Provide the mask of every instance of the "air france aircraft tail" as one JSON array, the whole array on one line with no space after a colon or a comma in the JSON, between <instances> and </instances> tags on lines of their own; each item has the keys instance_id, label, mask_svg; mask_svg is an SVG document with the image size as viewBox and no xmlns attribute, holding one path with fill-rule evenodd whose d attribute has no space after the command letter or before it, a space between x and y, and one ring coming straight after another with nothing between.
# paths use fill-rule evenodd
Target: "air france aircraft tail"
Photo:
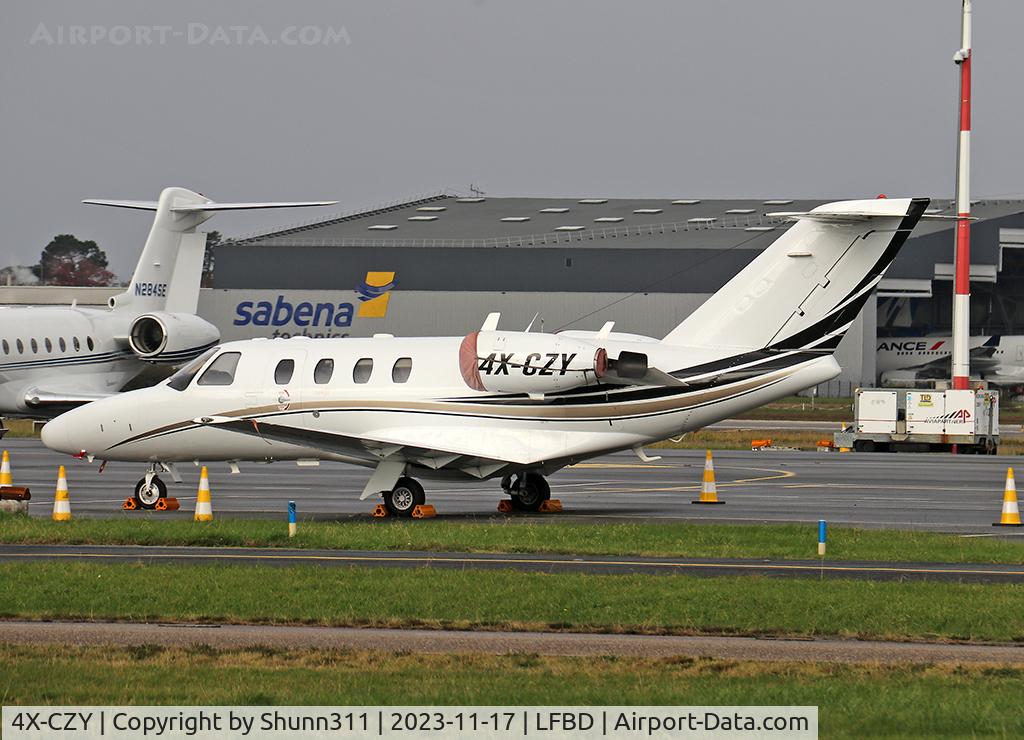
<instances>
[{"instance_id":1,"label":"air france aircraft tail","mask_svg":"<svg viewBox=\"0 0 1024 740\"><path fill-rule=\"evenodd\" d=\"M837 202L822 205L807 213L772 214L796 220L792 227L663 339L666 344L750 350L814 350L829 352L834 350L924 212L929 200L917 199L881 199Z\"/></svg>"},{"instance_id":2,"label":"air france aircraft tail","mask_svg":"<svg viewBox=\"0 0 1024 740\"><path fill-rule=\"evenodd\" d=\"M206 238L206 234L195 230L217 211L331 205L337 201L248 203L218 203L185 188L171 187L163 190L157 201L113 200L89 199L83 203L152 211L156 212L153 223L130 284L126 292L111 299L111 308L128 308L136 314L158 311L196 313Z\"/></svg>"}]
</instances>

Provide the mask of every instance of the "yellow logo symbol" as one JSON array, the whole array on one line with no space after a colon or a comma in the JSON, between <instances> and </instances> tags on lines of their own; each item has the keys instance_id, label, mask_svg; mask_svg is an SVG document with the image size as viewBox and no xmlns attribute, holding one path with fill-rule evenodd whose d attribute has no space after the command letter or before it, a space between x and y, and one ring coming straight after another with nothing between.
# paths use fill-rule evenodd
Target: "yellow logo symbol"
<instances>
[{"instance_id":1,"label":"yellow logo symbol","mask_svg":"<svg viewBox=\"0 0 1024 740\"><path fill-rule=\"evenodd\" d=\"M394 280L395 272L384 272L370 271L363 282L356 288L357 296L361 302L357 315L362 318L384 318L387 312L390 295L390 291L394 288L395 284Z\"/></svg>"}]
</instances>

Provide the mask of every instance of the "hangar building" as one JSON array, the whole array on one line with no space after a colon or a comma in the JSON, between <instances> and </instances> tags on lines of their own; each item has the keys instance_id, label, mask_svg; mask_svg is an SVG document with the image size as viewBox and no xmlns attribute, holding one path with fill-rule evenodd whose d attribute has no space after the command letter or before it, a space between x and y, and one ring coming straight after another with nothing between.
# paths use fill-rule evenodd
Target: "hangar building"
<instances>
[{"instance_id":1,"label":"hangar building","mask_svg":"<svg viewBox=\"0 0 1024 740\"><path fill-rule=\"evenodd\" d=\"M767 213L810 210L825 200L744 200L466 197L442 193L232 239L216 247L212 288L201 291L199 313L219 327L225 340L265 336L459 335L478 329L487 313L500 310L502 328L523 329L536 317L535 329L597 329L606 321L616 321L616 330L662 337L777 238L791 223ZM926 220L919 225L836 354L845 372L821 394L848 395L854 386L875 384L875 337L948 332L951 314L953 243L952 220ZM975 201L972 231L972 333L1024 333L1024 220L1024 199ZM930 213L951 215L951 200L933 201Z\"/></svg>"}]
</instances>

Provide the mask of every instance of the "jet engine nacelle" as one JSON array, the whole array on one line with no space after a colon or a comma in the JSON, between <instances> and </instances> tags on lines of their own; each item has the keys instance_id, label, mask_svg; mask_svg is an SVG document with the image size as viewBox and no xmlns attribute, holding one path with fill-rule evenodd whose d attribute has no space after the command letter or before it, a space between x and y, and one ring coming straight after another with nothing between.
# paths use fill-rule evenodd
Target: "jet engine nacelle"
<instances>
[{"instance_id":1,"label":"jet engine nacelle","mask_svg":"<svg viewBox=\"0 0 1024 740\"><path fill-rule=\"evenodd\" d=\"M191 359L220 340L220 335L217 328L194 314L169 312L154 312L141 315L134 320L129 331L128 342L132 351L140 358L151 362L177 364Z\"/></svg>"},{"instance_id":2,"label":"jet engine nacelle","mask_svg":"<svg viewBox=\"0 0 1024 740\"><path fill-rule=\"evenodd\" d=\"M589 384L605 375L608 365L606 350L580 340L551 334L496 331L477 331L465 337L460 348L460 368L465 381L472 389L491 392L541 394L562 391Z\"/></svg>"}]
</instances>

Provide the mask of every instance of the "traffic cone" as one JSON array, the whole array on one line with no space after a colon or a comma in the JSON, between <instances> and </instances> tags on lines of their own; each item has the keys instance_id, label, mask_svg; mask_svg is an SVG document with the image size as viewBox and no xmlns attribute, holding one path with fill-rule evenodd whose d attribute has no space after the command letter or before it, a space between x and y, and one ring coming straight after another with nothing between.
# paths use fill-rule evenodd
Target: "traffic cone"
<instances>
[{"instance_id":1,"label":"traffic cone","mask_svg":"<svg viewBox=\"0 0 1024 740\"><path fill-rule=\"evenodd\" d=\"M690 502L696 504L723 504L726 502L718 500L715 477L711 450L707 450L702 483L701 492L699 500Z\"/></svg>"},{"instance_id":2,"label":"traffic cone","mask_svg":"<svg viewBox=\"0 0 1024 740\"><path fill-rule=\"evenodd\" d=\"M59 468L52 517L53 521L68 521L72 519L65 468L62 464Z\"/></svg>"},{"instance_id":3,"label":"traffic cone","mask_svg":"<svg viewBox=\"0 0 1024 740\"><path fill-rule=\"evenodd\" d=\"M10 459L8 451L4 450L2 454L2 461L0 461L0 487L9 487L13 486L12 474L10 464Z\"/></svg>"},{"instance_id":4,"label":"traffic cone","mask_svg":"<svg viewBox=\"0 0 1024 740\"><path fill-rule=\"evenodd\" d=\"M1018 505L1013 468L1011 467L1007 471L1003 503L1000 522L993 523L993 526L1022 526Z\"/></svg>"},{"instance_id":5,"label":"traffic cone","mask_svg":"<svg viewBox=\"0 0 1024 740\"><path fill-rule=\"evenodd\" d=\"M194 521L213 521L213 514L207 467L203 466L201 470L197 500L194 516Z\"/></svg>"}]
</instances>

